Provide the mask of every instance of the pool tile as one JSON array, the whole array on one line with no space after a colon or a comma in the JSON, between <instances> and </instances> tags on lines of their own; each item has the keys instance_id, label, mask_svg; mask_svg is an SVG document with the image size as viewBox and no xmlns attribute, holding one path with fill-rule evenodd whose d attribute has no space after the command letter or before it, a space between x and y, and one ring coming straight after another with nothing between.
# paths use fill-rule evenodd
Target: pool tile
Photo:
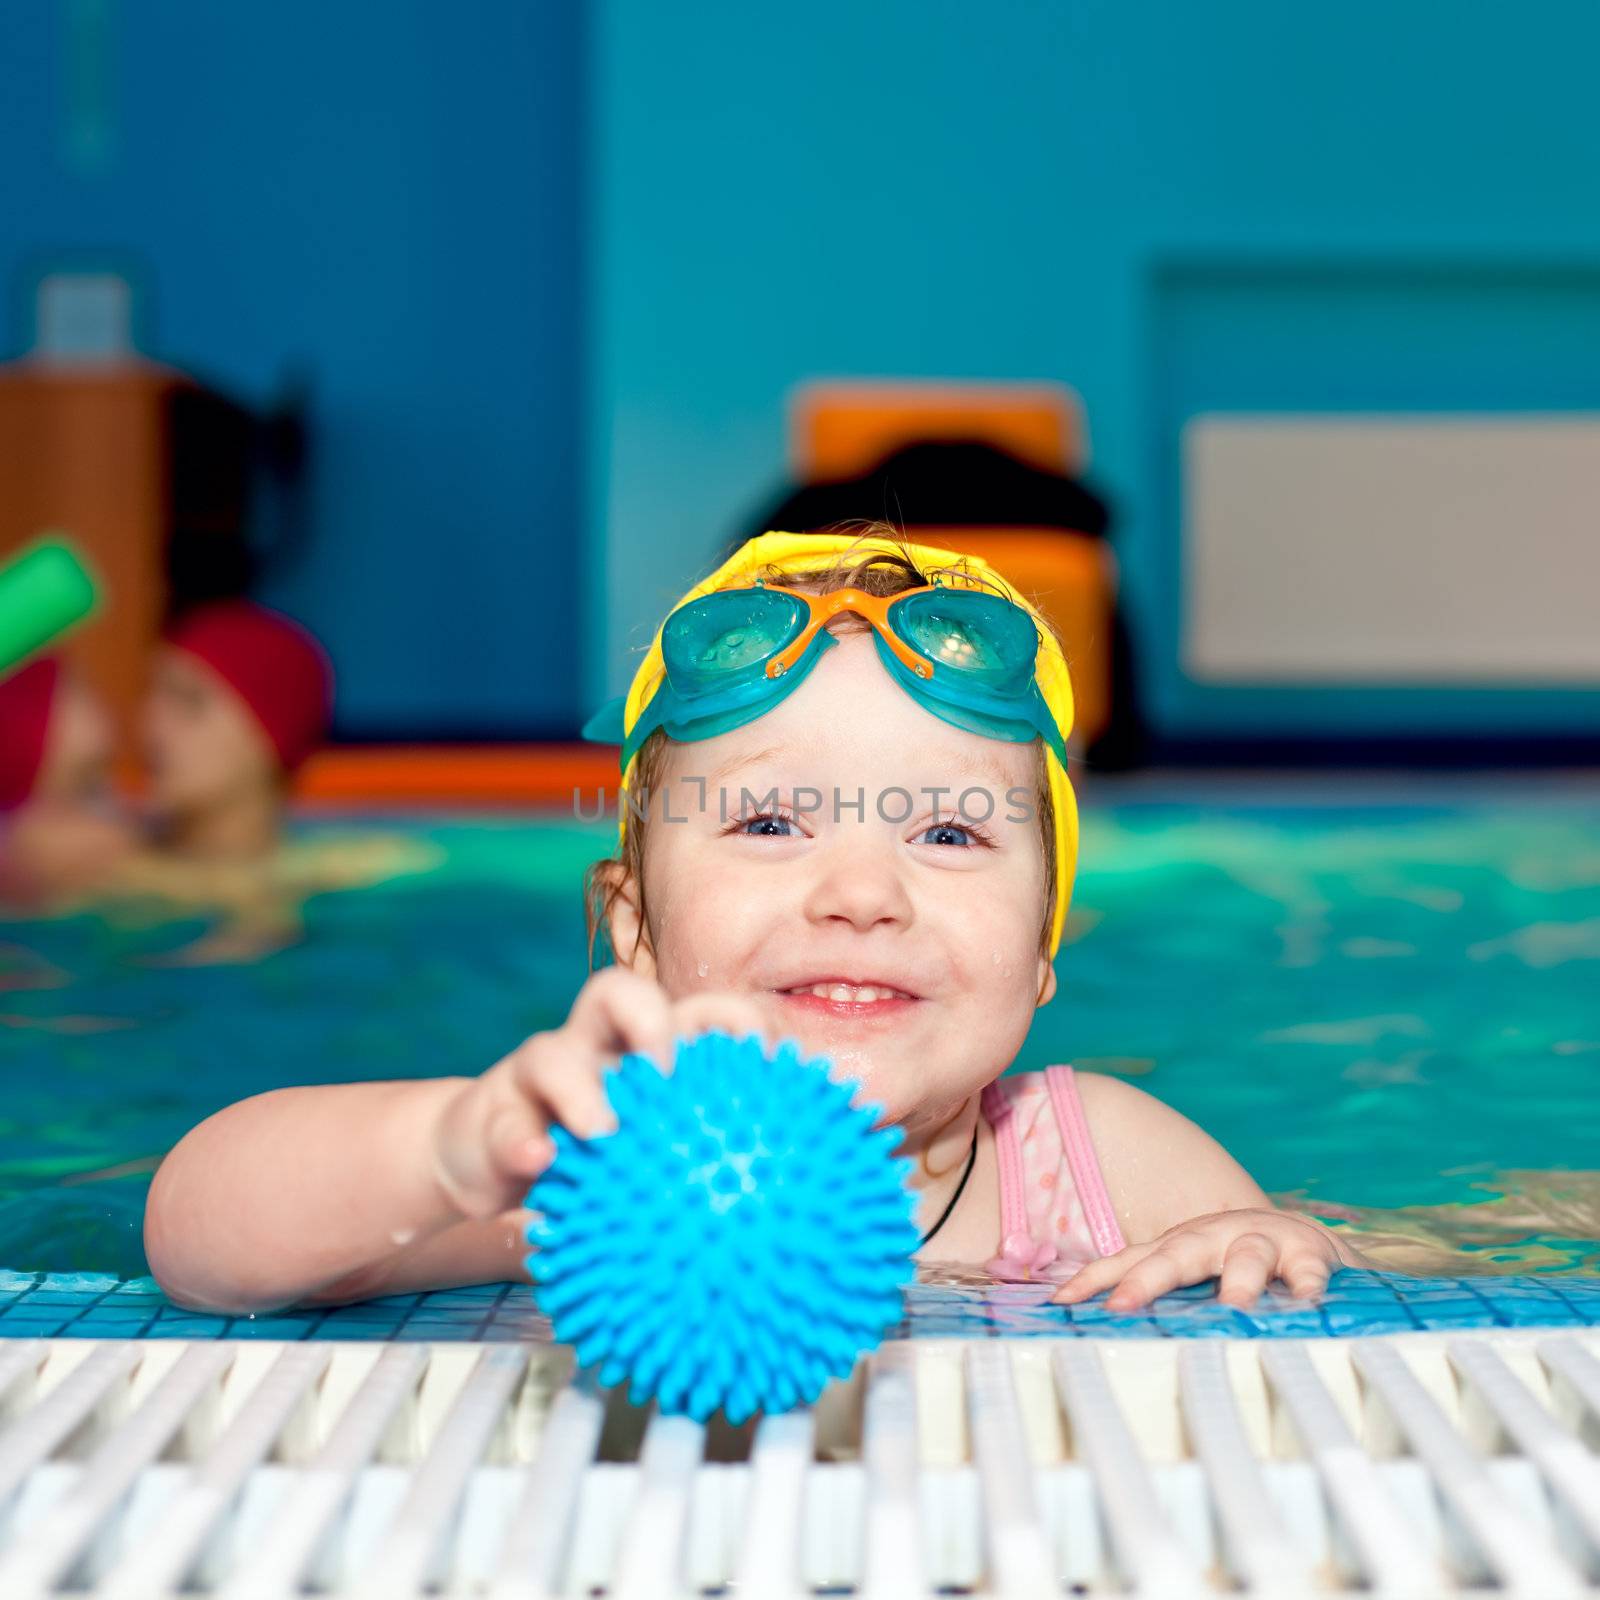
<instances>
[{"instance_id":1,"label":"pool tile","mask_svg":"<svg viewBox=\"0 0 1600 1600\"><path fill-rule=\"evenodd\" d=\"M23 1338L56 1336L63 1327L67 1326L70 1319L60 1315L23 1316L13 1311L0 1315L0 1337L14 1337Z\"/></svg>"},{"instance_id":2,"label":"pool tile","mask_svg":"<svg viewBox=\"0 0 1600 1600\"><path fill-rule=\"evenodd\" d=\"M1388 1310L1371 1306L1352 1307L1329 1304L1323 1307L1321 1313L1324 1329L1333 1336L1363 1336L1369 1334L1418 1331L1419 1322L1402 1309Z\"/></svg>"},{"instance_id":3,"label":"pool tile","mask_svg":"<svg viewBox=\"0 0 1600 1600\"><path fill-rule=\"evenodd\" d=\"M101 1301L84 1309L77 1317L77 1321L115 1326L152 1321L160 1307L151 1303L114 1305L106 1301Z\"/></svg>"},{"instance_id":4,"label":"pool tile","mask_svg":"<svg viewBox=\"0 0 1600 1600\"><path fill-rule=\"evenodd\" d=\"M1495 1311L1505 1322L1513 1326L1571 1325L1575 1318L1573 1312L1555 1297L1523 1297L1497 1296L1493 1302Z\"/></svg>"},{"instance_id":5,"label":"pool tile","mask_svg":"<svg viewBox=\"0 0 1600 1600\"><path fill-rule=\"evenodd\" d=\"M1303 1310L1284 1310L1264 1314L1258 1318L1258 1335L1268 1338L1293 1338L1327 1336L1328 1330L1318 1309L1312 1308Z\"/></svg>"},{"instance_id":6,"label":"pool tile","mask_svg":"<svg viewBox=\"0 0 1600 1600\"><path fill-rule=\"evenodd\" d=\"M313 1319L295 1318L258 1317L233 1319L227 1329L227 1338L278 1340L302 1340L314 1325Z\"/></svg>"},{"instance_id":7,"label":"pool tile","mask_svg":"<svg viewBox=\"0 0 1600 1600\"><path fill-rule=\"evenodd\" d=\"M1439 1298L1413 1303L1410 1308L1427 1328L1489 1327L1499 1325L1492 1306L1477 1298L1464 1296L1455 1299Z\"/></svg>"}]
</instances>

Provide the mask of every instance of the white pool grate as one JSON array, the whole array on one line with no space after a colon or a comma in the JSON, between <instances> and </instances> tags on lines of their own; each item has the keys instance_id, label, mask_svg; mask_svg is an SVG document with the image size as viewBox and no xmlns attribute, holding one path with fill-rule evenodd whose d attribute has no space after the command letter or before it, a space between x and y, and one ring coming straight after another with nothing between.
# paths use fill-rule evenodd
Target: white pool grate
<instances>
[{"instance_id":1,"label":"white pool grate","mask_svg":"<svg viewBox=\"0 0 1600 1600\"><path fill-rule=\"evenodd\" d=\"M571 1379L563 1351L505 1343L448 1345L64 1340L0 1341L0 1598L79 1593L121 1599L193 1593L257 1600L297 1594L662 1597L724 1592L780 1600L820 1593L904 1600L940 1594L1035 1596L1129 1592L1174 1597L1234 1591L1281 1597L1360 1591L1417 1599L1468 1591L1550 1597L1600 1593L1600 1334L1525 1332L1331 1341L1004 1339L893 1344L815 1408L741 1431L642 1414Z\"/></svg>"}]
</instances>

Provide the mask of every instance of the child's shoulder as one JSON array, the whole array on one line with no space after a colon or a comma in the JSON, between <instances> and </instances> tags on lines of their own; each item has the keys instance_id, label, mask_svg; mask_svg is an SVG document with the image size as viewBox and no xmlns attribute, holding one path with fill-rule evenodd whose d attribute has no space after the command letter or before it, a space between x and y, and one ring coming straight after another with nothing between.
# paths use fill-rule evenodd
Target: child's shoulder
<instances>
[{"instance_id":1,"label":"child's shoulder","mask_svg":"<svg viewBox=\"0 0 1600 1600\"><path fill-rule=\"evenodd\" d=\"M1079 1070L1065 1064L1007 1073L990 1086L991 1106L996 1111L1008 1108L1022 1121L1038 1115L1052 1105L1058 1118L1097 1120L1102 1117L1117 1119L1142 1117L1155 1107L1165 1112L1163 1104L1132 1084L1107 1073Z\"/></svg>"}]
</instances>

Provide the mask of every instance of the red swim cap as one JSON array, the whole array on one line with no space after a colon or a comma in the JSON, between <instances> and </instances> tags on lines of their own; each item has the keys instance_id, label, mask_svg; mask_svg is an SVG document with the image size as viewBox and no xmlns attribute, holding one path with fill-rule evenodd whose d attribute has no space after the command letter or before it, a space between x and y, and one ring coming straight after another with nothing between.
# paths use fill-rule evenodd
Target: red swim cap
<instances>
[{"instance_id":1,"label":"red swim cap","mask_svg":"<svg viewBox=\"0 0 1600 1600\"><path fill-rule=\"evenodd\" d=\"M13 809L25 803L31 795L43 759L50 716L59 670L57 660L48 657L35 660L17 672L0 679L0 811Z\"/></svg>"},{"instance_id":2,"label":"red swim cap","mask_svg":"<svg viewBox=\"0 0 1600 1600\"><path fill-rule=\"evenodd\" d=\"M325 740L331 714L332 672L323 650L306 630L282 615L244 600L206 604L186 613L166 631L167 643L201 660L228 683L257 719L287 770L294 770Z\"/></svg>"}]
</instances>

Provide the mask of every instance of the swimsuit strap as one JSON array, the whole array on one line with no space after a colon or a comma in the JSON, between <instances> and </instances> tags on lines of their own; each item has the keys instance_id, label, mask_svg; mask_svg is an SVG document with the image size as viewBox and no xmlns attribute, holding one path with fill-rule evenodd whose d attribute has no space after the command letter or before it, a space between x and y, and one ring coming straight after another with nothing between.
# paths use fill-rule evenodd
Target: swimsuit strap
<instances>
[{"instance_id":1,"label":"swimsuit strap","mask_svg":"<svg viewBox=\"0 0 1600 1600\"><path fill-rule=\"evenodd\" d=\"M1125 1245L1094 1149L1072 1068L1057 1065L1044 1071L996 1081L983 1090L981 1106L994 1134L1000 1193L1001 1246L999 1254L986 1265L992 1275L1009 1281L1027 1281L1047 1276L1057 1264L1113 1254Z\"/></svg>"},{"instance_id":2,"label":"swimsuit strap","mask_svg":"<svg viewBox=\"0 0 1600 1600\"><path fill-rule=\"evenodd\" d=\"M1064 1154L1098 1254L1103 1257L1120 1252L1126 1246L1094 1147L1073 1070L1065 1065L1046 1068L1046 1083L1062 1139Z\"/></svg>"}]
</instances>

